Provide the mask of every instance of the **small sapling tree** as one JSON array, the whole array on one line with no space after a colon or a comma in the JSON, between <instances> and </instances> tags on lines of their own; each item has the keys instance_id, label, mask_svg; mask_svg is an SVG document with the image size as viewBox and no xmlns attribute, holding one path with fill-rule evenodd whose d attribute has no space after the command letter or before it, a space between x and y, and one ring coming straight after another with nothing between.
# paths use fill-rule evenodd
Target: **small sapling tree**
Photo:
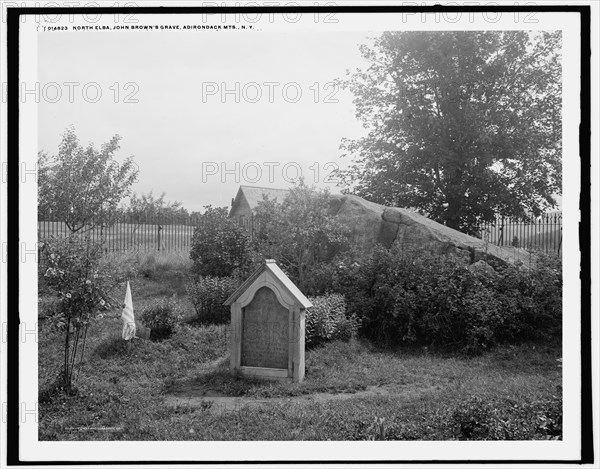
<instances>
[{"instance_id":1,"label":"small sapling tree","mask_svg":"<svg viewBox=\"0 0 600 469\"><path fill-rule=\"evenodd\" d=\"M57 296L57 304L52 322L64 331L64 359L60 379L61 385L68 391L72 391L73 375L78 355L80 365L84 355L88 327L92 319L115 303L109 293L119 280L101 268L99 261L102 254L101 245L77 235L64 238L45 239L40 248L39 277L41 288Z\"/></svg>"}]
</instances>

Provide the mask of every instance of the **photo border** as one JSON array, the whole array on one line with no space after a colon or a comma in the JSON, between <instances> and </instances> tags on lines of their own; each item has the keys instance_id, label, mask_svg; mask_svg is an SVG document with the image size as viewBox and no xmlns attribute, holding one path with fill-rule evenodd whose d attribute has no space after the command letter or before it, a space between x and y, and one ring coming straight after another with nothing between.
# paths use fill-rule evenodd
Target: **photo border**
<instances>
[{"instance_id":1,"label":"photo border","mask_svg":"<svg viewBox=\"0 0 600 469\"><path fill-rule=\"evenodd\" d=\"M400 463L423 464L479 464L484 463L507 464L545 464L594 463L593 444L591 300L590 218L591 200L590 146L591 142L590 77L591 48L590 43L590 5L534 5L447 6L433 5L429 6L356 6L228 7L152 7L79 7L39 8L31 7L7 8L7 75L8 83L7 106L7 235L8 247L7 284L9 312L7 316L7 465L68 465L199 464L229 465L248 464L387 464ZM581 77L579 147L581 162L581 177L579 237L581 263L581 458L574 460L469 460L306 460L186 461L161 460L151 461L23 461L20 458L19 423L19 316L18 310L19 290L19 215L19 41L20 19L22 15L64 14L184 14L189 13L224 14L289 13L357 13L516 12L539 12L575 12L580 14L581 34Z\"/></svg>"}]
</instances>

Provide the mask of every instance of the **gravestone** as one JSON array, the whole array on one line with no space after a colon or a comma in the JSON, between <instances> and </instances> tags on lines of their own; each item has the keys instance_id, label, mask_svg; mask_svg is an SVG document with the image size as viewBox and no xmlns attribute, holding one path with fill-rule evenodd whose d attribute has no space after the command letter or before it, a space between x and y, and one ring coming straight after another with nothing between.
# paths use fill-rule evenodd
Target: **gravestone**
<instances>
[{"instance_id":1,"label":"gravestone","mask_svg":"<svg viewBox=\"0 0 600 469\"><path fill-rule=\"evenodd\" d=\"M274 260L266 260L223 304L231 306L231 316L230 369L233 375L260 377L271 379L302 381L304 377L305 319L305 309L313 305L309 301L277 265Z\"/></svg>"}]
</instances>

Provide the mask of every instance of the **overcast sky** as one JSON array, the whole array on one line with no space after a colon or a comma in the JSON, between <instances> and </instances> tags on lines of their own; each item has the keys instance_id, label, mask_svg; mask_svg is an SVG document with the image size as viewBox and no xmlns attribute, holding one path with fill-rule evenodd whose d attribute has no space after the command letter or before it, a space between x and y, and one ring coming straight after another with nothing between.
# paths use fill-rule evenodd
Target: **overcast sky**
<instances>
[{"instance_id":1,"label":"overcast sky","mask_svg":"<svg viewBox=\"0 0 600 469\"><path fill-rule=\"evenodd\" d=\"M83 145L92 142L99 146L116 134L123 136L117 160L133 155L140 171L134 192L166 192L168 200L180 200L189 211L199 210L205 205L228 206L240 183L274 187L287 187L298 174L298 164L306 181L337 191L334 184L322 181L335 166L344 167L350 162L340 158L339 144L343 137L355 138L365 131L355 118L351 94L327 84L364 64L358 49L359 44L368 42L376 33L360 32L107 31L59 32L40 33L38 44L38 79L42 88L38 115L39 149L56 154L63 130L73 124Z\"/></svg>"}]
</instances>

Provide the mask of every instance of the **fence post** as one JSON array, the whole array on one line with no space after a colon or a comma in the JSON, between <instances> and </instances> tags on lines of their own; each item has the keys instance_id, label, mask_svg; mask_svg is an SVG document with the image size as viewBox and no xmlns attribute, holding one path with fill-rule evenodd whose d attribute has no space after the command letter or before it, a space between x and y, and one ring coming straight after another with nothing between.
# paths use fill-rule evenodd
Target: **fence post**
<instances>
[{"instance_id":1,"label":"fence post","mask_svg":"<svg viewBox=\"0 0 600 469\"><path fill-rule=\"evenodd\" d=\"M157 250L160 251L160 242L161 244L160 237L160 233L162 228L160 224L157 224Z\"/></svg>"},{"instance_id":2,"label":"fence post","mask_svg":"<svg viewBox=\"0 0 600 469\"><path fill-rule=\"evenodd\" d=\"M562 237L563 239L562 232L562 224L561 222L560 233L560 238L558 248L558 253L560 256L562 245Z\"/></svg>"}]
</instances>

